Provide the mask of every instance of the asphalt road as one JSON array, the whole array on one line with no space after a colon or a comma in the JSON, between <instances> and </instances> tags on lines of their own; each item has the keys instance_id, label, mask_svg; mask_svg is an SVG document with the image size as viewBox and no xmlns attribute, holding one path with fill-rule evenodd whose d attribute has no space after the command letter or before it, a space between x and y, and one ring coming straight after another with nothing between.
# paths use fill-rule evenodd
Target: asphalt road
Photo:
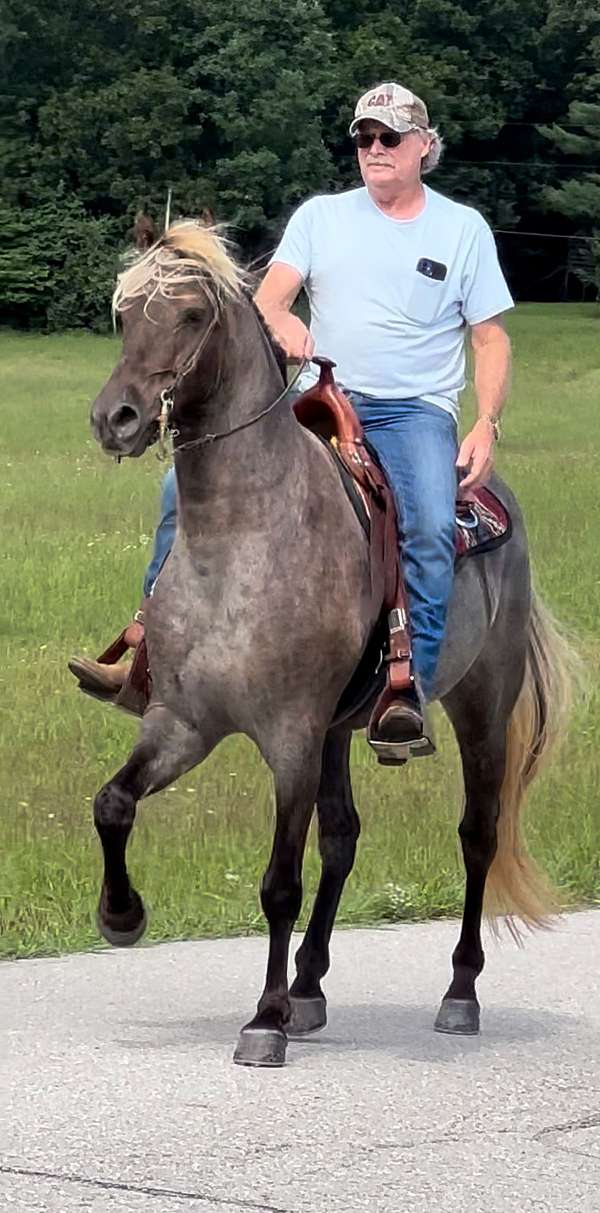
<instances>
[{"instance_id":1,"label":"asphalt road","mask_svg":"<svg viewBox=\"0 0 600 1213\"><path fill-rule=\"evenodd\" d=\"M487 943L488 965L479 985L483 1012L480 1038L455 1038L432 1033L432 1022L447 980L457 924L438 923L335 933L328 979L330 1026L308 1043L290 1043L285 1070L256 1070L233 1066L231 1058L239 1027L250 1016L262 983L267 944L261 939L195 942L4 964L0 969L0 1210L4 1213L70 1213L81 1210L97 1213L253 1213L411 1213L600 1212L600 912L566 917L554 932L530 938L524 950Z\"/></svg>"}]
</instances>

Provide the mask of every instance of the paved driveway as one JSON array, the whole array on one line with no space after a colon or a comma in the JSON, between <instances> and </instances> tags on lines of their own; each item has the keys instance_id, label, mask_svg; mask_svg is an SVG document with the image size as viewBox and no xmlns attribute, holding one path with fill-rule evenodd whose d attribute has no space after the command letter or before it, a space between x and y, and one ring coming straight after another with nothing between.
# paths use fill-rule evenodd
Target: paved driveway
<instances>
[{"instance_id":1,"label":"paved driveway","mask_svg":"<svg viewBox=\"0 0 600 1213\"><path fill-rule=\"evenodd\" d=\"M262 981L267 946L262 938L186 943L5 964L0 967L0 1209L4 1212L178 1213L179 1209L208 1213L412 1213L500 1213L600 1211L600 913L588 912L565 918L555 932L530 938L524 950L487 943L488 964L480 983L483 1031L480 1038L454 1038L432 1033L432 1020L448 977L457 924L437 923L335 933L331 976L326 979L330 1027L309 1042L290 1045L285 1070L255 1070L232 1066L231 1057L239 1026L251 1015Z\"/></svg>"}]
</instances>

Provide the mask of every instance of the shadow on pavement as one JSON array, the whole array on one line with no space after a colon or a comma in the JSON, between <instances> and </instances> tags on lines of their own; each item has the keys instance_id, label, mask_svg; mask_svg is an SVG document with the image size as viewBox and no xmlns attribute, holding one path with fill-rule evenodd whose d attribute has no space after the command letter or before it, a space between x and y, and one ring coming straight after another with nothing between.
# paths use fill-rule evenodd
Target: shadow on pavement
<instances>
[{"instance_id":1,"label":"shadow on pavement","mask_svg":"<svg viewBox=\"0 0 600 1213\"><path fill-rule=\"evenodd\" d=\"M497 1006L482 1010L482 1034L478 1037L449 1036L433 1032L433 1022L437 1008L426 1006L408 1008L390 1005L365 1004L349 1007L329 1005L329 1023L326 1029L303 1041L290 1041L290 1050L314 1053L334 1054L370 1051L408 1059L453 1063L457 1055L496 1051L506 1045L516 1046L567 1035L592 1033L584 1019L561 1013L517 1007ZM192 1020L161 1020L130 1023L131 1034L121 1035L116 1043L125 1049L157 1050L204 1046L210 1049L233 1046L244 1020L243 1013ZM252 1015L252 1008L248 1007L246 1020Z\"/></svg>"}]
</instances>

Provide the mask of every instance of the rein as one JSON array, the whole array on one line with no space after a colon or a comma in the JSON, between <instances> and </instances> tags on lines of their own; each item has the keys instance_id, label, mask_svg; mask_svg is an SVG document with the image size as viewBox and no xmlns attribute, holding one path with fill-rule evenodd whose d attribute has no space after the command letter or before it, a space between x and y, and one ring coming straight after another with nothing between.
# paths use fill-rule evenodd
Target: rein
<instances>
[{"instance_id":1,"label":"rein","mask_svg":"<svg viewBox=\"0 0 600 1213\"><path fill-rule=\"evenodd\" d=\"M160 393L159 432L158 444L159 450L158 459L164 461L167 455L166 436L169 432L173 438L178 436L179 432L171 423L176 391L183 378L196 366L201 353L216 324L216 317L211 323L202 341L184 369L177 377L171 387L165 389ZM308 363L309 359L303 358L297 372L276 399L255 416L225 431L206 434L173 447L174 456L184 450L212 444L250 427L272 412L293 389ZM262 328L258 326L266 345L267 343Z\"/></svg>"},{"instance_id":2,"label":"rein","mask_svg":"<svg viewBox=\"0 0 600 1213\"><path fill-rule=\"evenodd\" d=\"M173 450L175 455L184 450L211 444L250 427L270 413L292 390L306 367L308 360L303 359L297 373L275 400L260 412L250 419L233 427L229 430L213 433L208 433L198 438L174 446ZM164 438L167 431L174 437L180 432L169 425L169 420L174 404L173 396L168 389L161 393L161 411L159 419L160 433L159 442L162 457L164 458Z\"/></svg>"}]
</instances>

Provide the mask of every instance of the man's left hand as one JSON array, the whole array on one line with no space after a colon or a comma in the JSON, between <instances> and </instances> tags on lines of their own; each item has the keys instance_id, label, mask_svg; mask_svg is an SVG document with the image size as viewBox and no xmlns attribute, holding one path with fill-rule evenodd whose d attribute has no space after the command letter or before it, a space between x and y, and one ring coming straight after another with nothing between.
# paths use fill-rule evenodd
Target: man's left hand
<instances>
[{"instance_id":1,"label":"man's left hand","mask_svg":"<svg viewBox=\"0 0 600 1213\"><path fill-rule=\"evenodd\" d=\"M459 491L476 488L485 483L490 476L494 463L494 455L495 437L493 429L489 421L485 418L480 418L462 442L456 462L457 467L468 468L468 475L460 482Z\"/></svg>"}]
</instances>

